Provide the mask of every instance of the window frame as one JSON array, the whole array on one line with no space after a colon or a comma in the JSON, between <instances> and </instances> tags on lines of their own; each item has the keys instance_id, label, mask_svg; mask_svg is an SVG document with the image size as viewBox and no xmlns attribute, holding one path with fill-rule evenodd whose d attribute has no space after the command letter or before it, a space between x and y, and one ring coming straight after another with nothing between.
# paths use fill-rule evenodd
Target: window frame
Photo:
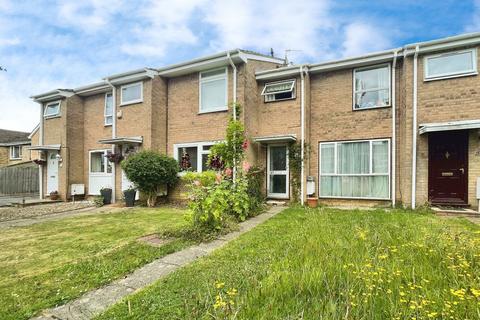
<instances>
[{"instance_id":1,"label":"window frame","mask_svg":"<svg viewBox=\"0 0 480 320\"><path fill-rule=\"evenodd\" d=\"M120 106L124 106L133 104L142 103L143 101L144 96L143 91L143 81L139 81L135 82L123 85L120 88ZM123 96L123 90L126 88L137 86L138 85L140 85L140 98L138 99L128 101L124 101Z\"/></svg>"},{"instance_id":2,"label":"window frame","mask_svg":"<svg viewBox=\"0 0 480 320\"><path fill-rule=\"evenodd\" d=\"M109 176L113 174L113 170L114 165L113 164L109 167L111 167L111 172L108 172L108 165L109 165L107 156L108 152L112 151L108 149L99 149L97 150L90 150L89 153L89 170L88 172L89 176ZM104 172L93 172L91 171L92 167L91 163L92 157L92 153L103 153L104 168Z\"/></svg>"},{"instance_id":3,"label":"window frame","mask_svg":"<svg viewBox=\"0 0 480 320\"><path fill-rule=\"evenodd\" d=\"M460 50L444 52L443 53L426 55L423 59L424 69L424 82L430 81L461 77L476 75L478 74L477 63L477 48L470 48L468 49ZM470 51L472 54L472 64L473 70L468 70L461 72L455 72L445 73L433 76L429 75L428 60L437 58L441 57L452 56L459 54L465 53Z\"/></svg>"},{"instance_id":4,"label":"window frame","mask_svg":"<svg viewBox=\"0 0 480 320\"><path fill-rule=\"evenodd\" d=\"M61 100L56 100L58 101L52 101L45 104L44 107L43 113L44 119L48 119L53 118L60 117L61 113ZM55 104L58 104L58 109L56 113L54 114L47 114L48 107Z\"/></svg>"},{"instance_id":5,"label":"window frame","mask_svg":"<svg viewBox=\"0 0 480 320\"><path fill-rule=\"evenodd\" d=\"M177 174L182 175L183 175L187 173L188 172L197 172L199 173L203 172L202 165L202 155L206 154L210 154L210 150L207 151L203 150L204 145L205 146L210 146L210 147L217 143L219 141L204 141L200 142L186 143L174 144L174 158L178 163L180 160L178 156L179 149L183 148L196 147L197 149L197 170L195 171L181 171Z\"/></svg>"},{"instance_id":6,"label":"window frame","mask_svg":"<svg viewBox=\"0 0 480 320\"><path fill-rule=\"evenodd\" d=\"M217 112L228 111L228 67L220 67L199 72L199 83L198 87L199 97L199 114L210 113ZM221 79L225 79L225 106L207 110L202 110L202 84L205 82L215 81ZM202 74L212 72L218 70L224 70L224 74L220 75L211 76L206 79L204 77L202 80Z\"/></svg>"},{"instance_id":7,"label":"window frame","mask_svg":"<svg viewBox=\"0 0 480 320\"><path fill-rule=\"evenodd\" d=\"M105 127L114 125L113 124L113 102L114 104L113 97L113 92L109 92L105 93L104 113L104 125ZM109 94L112 98L112 113L111 115L107 115L107 98ZM107 123L107 118L108 118L111 117L111 123Z\"/></svg>"},{"instance_id":8,"label":"window frame","mask_svg":"<svg viewBox=\"0 0 480 320\"><path fill-rule=\"evenodd\" d=\"M374 139L346 140L340 141L329 141L319 142L318 147L318 198L331 199L345 199L368 200L373 200L390 201L392 197L391 182L392 179L391 174L391 138L376 138ZM321 196L321 176L332 176L336 177L341 176L361 176L365 177L378 176L388 176L388 195L386 198L376 197L360 197L338 196ZM369 142L369 174L339 174L337 161L338 159L338 144L347 143L361 143L364 142ZM387 141L387 148L388 152L387 159L388 163L387 168L387 173L373 173L373 142L381 142L383 141ZM334 173L321 174L321 145L334 144Z\"/></svg>"},{"instance_id":9,"label":"window frame","mask_svg":"<svg viewBox=\"0 0 480 320\"><path fill-rule=\"evenodd\" d=\"M292 100L296 99L296 79L294 78L292 79L288 79L265 83L261 94L264 98L264 103L278 102L279 101ZM291 82L291 89L278 92L271 94L265 93L267 86L281 83L285 83L283 82ZM291 92L293 97L280 99L275 99L267 101L267 96L283 93L288 93L286 92Z\"/></svg>"},{"instance_id":10,"label":"window frame","mask_svg":"<svg viewBox=\"0 0 480 320\"><path fill-rule=\"evenodd\" d=\"M10 157L9 155L9 160L21 160L23 155L22 148L24 146L20 145L11 145L10 148L10 153L9 151ZM16 157L14 156L14 152L15 148L18 148L18 157Z\"/></svg>"},{"instance_id":11,"label":"window frame","mask_svg":"<svg viewBox=\"0 0 480 320\"><path fill-rule=\"evenodd\" d=\"M391 63L383 63L381 64L372 65L355 68L353 70L353 74L352 83L353 81L352 109L354 111L358 111L375 109L384 108L390 108L392 105L392 80ZM389 85L388 88L389 104L384 106L376 106L364 108L355 108L356 102L356 97L357 93L364 92L370 92L377 91L386 90L386 88L380 88L372 89L357 91L356 88L356 73L358 72L371 70L376 69L385 68L383 67L387 67L389 80L388 81Z\"/></svg>"}]
</instances>

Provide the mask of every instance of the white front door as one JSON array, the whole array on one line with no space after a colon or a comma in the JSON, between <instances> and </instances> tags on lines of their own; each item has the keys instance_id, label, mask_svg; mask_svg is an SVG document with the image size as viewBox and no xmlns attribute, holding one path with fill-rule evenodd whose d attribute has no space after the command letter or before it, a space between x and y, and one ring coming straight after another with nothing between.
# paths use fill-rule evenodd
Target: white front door
<instances>
[{"instance_id":1,"label":"white front door","mask_svg":"<svg viewBox=\"0 0 480 320\"><path fill-rule=\"evenodd\" d=\"M47 155L47 194L50 194L51 192L58 191L58 171L59 173L58 163L57 152L48 152Z\"/></svg>"},{"instance_id":2,"label":"white front door","mask_svg":"<svg viewBox=\"0 0 480 320\"><path fill-rule=\"evenodd\" d=\"M112 165L106 157L108 150L95 150L89 152L89 182L88 195L99 195L102 188L112 188L113 183Z\"/></svg>"},{"instance_id":3,"label":"white front door","mask_svg":"<svg viewBox=\"0 0 480 320\"><path fill-rule=\"evenodd\" d=\"M288 155L288 149L287 145L269 145L267 153L267 194L269 198L286 199L289 197L289 178Z\"/></svg>"}]
</instances>

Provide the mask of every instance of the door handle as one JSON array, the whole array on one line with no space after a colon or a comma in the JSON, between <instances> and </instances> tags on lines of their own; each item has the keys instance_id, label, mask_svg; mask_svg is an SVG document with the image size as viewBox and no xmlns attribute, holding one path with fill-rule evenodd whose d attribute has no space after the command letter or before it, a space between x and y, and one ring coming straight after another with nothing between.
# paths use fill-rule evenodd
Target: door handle
<instances>
[{"instance_id":1,"label":"door handle","mask_svg":"<svg viewBox=\"0 0 480 320\"><path fill-rule=\"evenodd\" d=\"M462 174L466 173L465 172L464 168L460 168L459 171L461 171Z\"/></svg>"}]
</instances>

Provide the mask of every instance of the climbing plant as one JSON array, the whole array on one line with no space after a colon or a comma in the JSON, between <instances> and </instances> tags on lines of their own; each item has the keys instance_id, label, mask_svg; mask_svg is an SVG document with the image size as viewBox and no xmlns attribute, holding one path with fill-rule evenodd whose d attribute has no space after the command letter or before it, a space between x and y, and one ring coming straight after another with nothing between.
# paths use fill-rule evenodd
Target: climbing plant
<instances>
[{"instance_id":1,"label":"climbing plant","mask_svg":"<svg viewBox=\"0 0 480 320\"><path fill-rule=\"evenodd\" d=\"M300 193L301 185L301 176L302 158L301 145L300 143L290 144L288 149L289 161L289 166L291 177L292 199L291 201L294 203L298 203L301 197ZM307 161L310 149L308 145L305 145L304 152L304 161Z\"/></svg>"}]
</instances>

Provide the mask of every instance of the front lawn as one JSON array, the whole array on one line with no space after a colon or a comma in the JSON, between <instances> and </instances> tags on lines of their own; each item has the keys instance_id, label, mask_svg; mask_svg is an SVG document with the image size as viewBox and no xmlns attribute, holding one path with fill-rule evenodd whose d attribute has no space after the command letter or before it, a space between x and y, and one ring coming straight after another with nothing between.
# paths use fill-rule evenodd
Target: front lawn
<instances>
[{"instance_id":1,"label":"front lawn","mask_svg":"<svg viewBox=\"0 0 480 320\"><path fill-rule=\"evenodd\" d=\"M130 312L126 301L120 302L98 318L103 319L362 319L480 319L480 228L465 220L456 219L446 220L432 215L403 211L388 212L380 211L345 211L330 209L311 210L289 209L209 256L181 269L143 291L129 298Z\"/></svg>"},{"instance_id":2,"label":"front lawn","mask_svg":"<svg viewBox=\"0 0 480 320\"><path fill-rule=\"evenodd\" d=\"M42 223L27 227L4 229L0 230L0 319L26 319L43 309L64 303L88 291L107 283L157 258L178 250L188 245L186 241L177 240L158 248L139 243L136 239L144 235L179 227L185 224L183 211L169 208L163 209L136 209L118 213L104 214L97 214Z\"/></svg>"}]
</instances>

